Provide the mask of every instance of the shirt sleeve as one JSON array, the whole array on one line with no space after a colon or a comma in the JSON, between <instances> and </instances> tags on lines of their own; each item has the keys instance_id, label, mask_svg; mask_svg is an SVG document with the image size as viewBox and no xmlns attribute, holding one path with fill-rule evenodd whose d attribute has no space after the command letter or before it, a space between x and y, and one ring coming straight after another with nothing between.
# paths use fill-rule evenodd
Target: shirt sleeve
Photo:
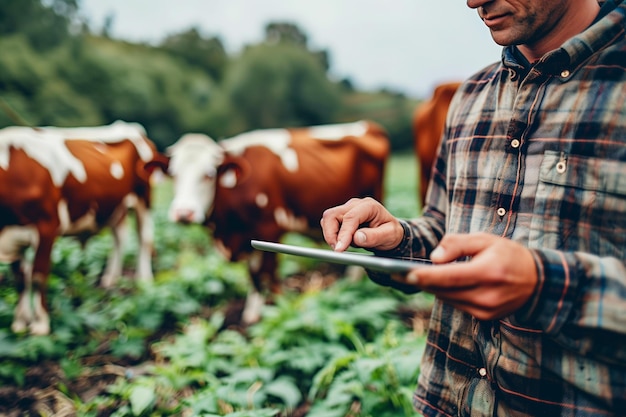
<instances>
[{"instance_id":1,"label":"shirt sleeve","mask_svg":"<svg viewBox=\"0 0 626 417\"><path fill-rule=\"evenodd\" d=\"M596 357L608 362L626 363L626 283L626 268L622 262L615 258L603 258L585 253L560 251L543 249L533 249L539 281L536 293L515 316L520 323L540 328L561 345L582 355Z\"/></svg>"},{"instance_id":2,"label":"shirt sleeve","mask_svg":"<svg viewBox=\"0 0 626 417\"><path fill-rule=\"evenodd\" d=\"M377 256L406 259L410 259L427 258L430 253L440 240L443 233L442 229L438 227L436 222L427 216L412 220L399 220L404 232L402 242L395 248L388 251L374 251ZM391 279L391 275L376 271L366 270L370 279L380 285L389 286L408 294L420 292L414 285L410 285L399 283Z\"/></svg>"}]
</instances>

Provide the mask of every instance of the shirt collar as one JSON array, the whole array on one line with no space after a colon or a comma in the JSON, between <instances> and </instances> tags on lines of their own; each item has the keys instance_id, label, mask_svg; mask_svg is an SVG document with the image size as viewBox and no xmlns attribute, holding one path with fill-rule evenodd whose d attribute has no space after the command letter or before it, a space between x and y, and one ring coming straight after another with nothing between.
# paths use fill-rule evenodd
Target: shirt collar
<instances>
[{"instance_id":1,"label":"shirt collar","mask_svg":"<svg viewBox=\"0 0 626 417\"><path fill-rule=\"evenodd\" d=\"M623 24L623 13L621 24L615 25L614 19L603 19L618 7L626 8L623 4L624 0L603 0L599 1L601 8L596 18L587 30L565 42L561 47L544 55L535 65L540 65L542 72L560 74L568 66L575 66L600 48L608 41L607 37L612 37L617 30L622 30ZM534 67L515 45L503 47L502 60L503 65L525 75Z\"/></svg>"}]
</instances>

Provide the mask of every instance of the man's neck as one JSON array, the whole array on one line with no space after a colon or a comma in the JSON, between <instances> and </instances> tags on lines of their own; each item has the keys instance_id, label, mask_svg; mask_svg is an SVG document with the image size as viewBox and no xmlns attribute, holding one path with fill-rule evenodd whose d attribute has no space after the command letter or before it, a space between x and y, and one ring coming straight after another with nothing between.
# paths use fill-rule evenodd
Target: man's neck
<instances>
[{"instance_id":1,"label":"man's neck","mask_svg":"<svg viewBox=\"0 0 626 417\"><path fill-rule=\"evenodd\" d=\"M568 7L568 9L561 20L554 27L549 34L536 42L531 44L518 45L519 50L530 62L534 62L539 59L546 53L558 48L567 40L585 30L594 20L600 10L600 6L596 0L582 0L574 5Z\"/></svg>"}]
</instances>

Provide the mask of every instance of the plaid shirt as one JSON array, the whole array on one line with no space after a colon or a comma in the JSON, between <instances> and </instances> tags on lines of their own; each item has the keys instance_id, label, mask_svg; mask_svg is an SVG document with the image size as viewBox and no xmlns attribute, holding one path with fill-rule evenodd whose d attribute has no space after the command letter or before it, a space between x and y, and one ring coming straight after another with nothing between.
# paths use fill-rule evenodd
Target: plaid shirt
<instances>
[{"instance_id":1,"label":"plaid shirt","mask_svg":"<svg viewBox=\"0 0 626 417\"><path fill-rule=\"evenodd\" d=\"M434 170L423 217L402 222L406 238L396 250L380 254L402 257L427 257L445 233L465 233L485 231L517 241L532 249L540 279L536 293L517 314L498 321L481 321L440 301L435 302L414 405L425 416L593 416L626 415L626 21L626 4L615 0L612 11L558 49L547 54L530 69L521 64L516 47L503 48L502 62L489 66L464 83L451 104L444 138ZM370 277L381 284L392 285L388 277L370 271Z\"/></svg>"}]
</instances>

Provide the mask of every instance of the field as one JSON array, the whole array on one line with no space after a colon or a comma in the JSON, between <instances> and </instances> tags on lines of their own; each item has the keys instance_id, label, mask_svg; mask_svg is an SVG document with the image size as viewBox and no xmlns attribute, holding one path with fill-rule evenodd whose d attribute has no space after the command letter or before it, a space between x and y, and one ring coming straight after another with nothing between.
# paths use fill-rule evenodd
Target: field
<instances>
[{"instance_id":1,"label":"field","mask_svg":"<svg viewBox=\"0 0 626 417\"><path fill-rule=\"evenodd\" d=\"M340 268L294 257L281 257L280 271L286 291L265 306L261 323L245 327L238 321L249 284L244 265L226 263L212 248L210 237L202 227L168 224L165 215L171 192L168 181L156 186L154 196L156 233L155 284L139 286L130 279L136 241L130 240L125 259L129 272L115 289L106 291L96 286L112 241L106 232L92 239L84 249L72 239L59 239L55 245L49 289L53 333L49 336L15 335L9 330L17 297L7 266L0 264L0 416L229 416L233 417L298 416L412 416L411 396L418 375L428 309L432 301L428 295L406 296L394 290L377 286L365 278L348 278ZM388 166L385 201L393 213L404 218L418 214L415 159L411 154L393 156ZM285 239L291 243L314 244L296 234Z\"/></svg>"}]
</instances>

